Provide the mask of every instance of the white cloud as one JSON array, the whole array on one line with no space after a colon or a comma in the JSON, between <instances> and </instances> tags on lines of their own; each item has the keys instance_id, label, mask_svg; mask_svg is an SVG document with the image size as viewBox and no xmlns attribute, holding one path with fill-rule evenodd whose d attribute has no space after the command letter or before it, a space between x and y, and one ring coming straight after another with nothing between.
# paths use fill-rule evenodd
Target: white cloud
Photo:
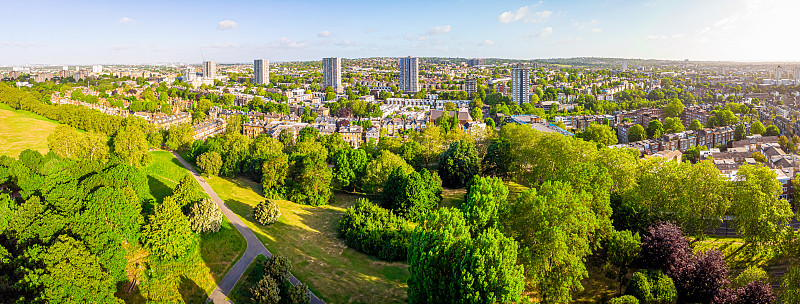
<instances>
[{"instance_id":1,"label":"white cloud","mask_svg":"<svg viewBox=\"0 0 800 304\"><path fill-rule=\"evenodd\" d=\"M495 41L491 40L486 40L477 45L482 46L490 46L495 44Z\"/></svg>"},{"instance_id":2,"label":"white cloud","mask_svg":"<svg viewBox=\"0 0 800 304\"><path fill-rule=\"evenodd\" d=\"M544 2L540 1L538 3L530 6L523 6L519 8L515 11L507 11L502 13L497 17L497 21L504 23L509 23L518 21L527 16L532 9L542 4ZM534 17L545 17L545 21L553 13L548 11L541 12L534 13ZM536 21L529 21L532 22L538 22Z\"/></svg>"},{"instance_id":3,"label":"white cloud","mask_svg":"<svg viewBox=\"0 0 800 304\"><path fill-rule=\"evenodd\" d=\"M317 33L317 36L323 38L329 37L331 36L331 32L326 30L324 30Z\"/></svg>"},{"instance_id":4,"label":"white cloud","mask_svg":"<svg viewBox=\"0 0 800 304\"><path fill-rule=\"evenodd\" d=\"M551 35L553 32L553 28L551 27L544 27L535 35L536 37L544 39Z\"/></svg>"},{"instance_id":5,"label":"white cloud","mask_svg":"<svg viewBox=\"0 0 800 304\"><path fill-rule=\"evenodd\" d=\"M310 45L306 42L298 42L286 37L281 37L279 41L277 43L273 44L273 47L280 48L286 48L293 49L304 48Z\"/></svg>"},{"instance_id":6,"label":"white cloud","mask_svg":"<svg viewBox=\"0 0 800 304\"><path fill-rule=\"evenodd\" d=\"M602 29L598 28L593 28L590 30L594 33L601 33L602 31Z\"/></svg>"},{"instance_id":7,"label":"white cloud","mask_svg":"<svg viewBox=\"0 0 800 304\"><path fill-rule=\"evenodd\" d=\"M125 24L133 22L133 19L126 17L122 17L119 21L119 23Z\"/></svg>"},{"instance_id":8,"label":"white cloud","mask_svg":"<svg viewBox=\"0 0 800 304\"><path fill-rule=\"evenodd\" d=\"M559 44L568 44L582 41L583 39L580 37L575 37L577 38L568 37L570 38L563 39L558 41Z\"/></svg>"},{"instance_id":9,"label":"white cloud","mask_svg":"<svg viewBox=\"0 0 800 304\"><path fill-rule=\"evenodd\" d=\"M552 15L553 13L552 11L544 10L545 11L536 12L531 16L525 19L524 22L529 23L540 23L547 22Z\"/></svg>"},{"instance_id":10,"label":"white cloud","mask_svg":"<svg viewBox=\"0 0 800 304\"><path fill-rule=\"evenodd\" d=\"M661 40L666 39L666 36L664 35L647 35L649 36L645 37L645 40Z\"/></svg>"},{"instance_id":11,"label":"white cloud","mask_svg":"<svg viewBox=\"0 0 800 304\"><path fill-rule=\"evenodd\" d=\"M220 22L219 21L217 28L218 30L222 30L222 31L235 29L238 25L238 23L234 21L230 20L224 20Z\"/></svg>"},{"instance_id":12,"label":"white cloud","mask_svg":"<svg viewBox=\"0 0 800 304\"><path fill-rule=\"evenodd\" d=\"M216 43L214 44L207 44L203 45L203 48L222 49L234 49L239 47L239 45L235 43Z\"/></svg>"},{"instance_id":13,"label":"white cloud","mask_svg":"<svg viewBox=\"0 0 800 304\"><path fill-rule=\"evenodd\" d=\"M444 34L450 32L452 28L451 27L450 25L446 25L444 26L437 26L427 30L425 34L432 35L439 35Z\"/></svg>"},{"instance_id":14,"label":"white cloud","mask_svg":"<svg viewBox=\"0 0 800 304\"><path fill-rule=\"evenodd\" d=\"M602 31L599 27L600 23L599 19L593 19L588 22L582 22L575 20L573 20L570 24L580 30L590 29L593 32L600 33L598 32ZM600 31L595 31L595 30L599 30Z\"/></svg>"},{"instance_id":15,"label":"white cloud","mask_svg":"<svg viewBox=\"0 0 800 304\"><path fill-rule=\"evenodd\" d=\"M0 48L2 47L19 48L26 49L32 47L36 47L41 46L41 45L33 43L24 43L17 41L12 42L6 41L0 41Z\"/></svg>"}]
</instances>

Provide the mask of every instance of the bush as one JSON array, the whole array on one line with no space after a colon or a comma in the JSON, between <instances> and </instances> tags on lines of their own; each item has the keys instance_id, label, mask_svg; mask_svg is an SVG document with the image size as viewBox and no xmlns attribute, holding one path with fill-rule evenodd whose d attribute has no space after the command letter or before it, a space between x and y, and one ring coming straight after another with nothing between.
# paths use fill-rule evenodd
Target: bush
<instances>
[{"instance_id":1,"label":"bush","mask_svg":"<svg viewBox=\"0 0 800 304\"><path fill-rule=\"evenodd\" d=\"M733 280L732 285L735 287L741 287L747 285L748 283L758 281L767 283L769 279L767 272L760 268L755 266L750 266L741 273Z\"/></svg>"},{"instance_id":2,"label":"bush","mask_svg":"<svg viewBox=\"0 0 800 304\"><path fill-rule=\"evenodd\" d=\"M407 222L387 209L382 208L363 198L359 198L355 204L347 209L338 225L339 236L345 239L347 245L357 251L376 256L381 259L389 261L401 261L406 259L411 232Z\"/></svg>"},{"instance_id":3,"label":"bush","mask_svg":"<svg viewBox=\"0 0 800 304\"><path fill-rule=\"evenodd\" d=\"M674 303L677 298L677 292L672 279L667 276L662 272L658 270L640 270L633 274L629 282L626 290L626 294L636 297L641 303Z\"/></svg>"},{"instance_id":4,"label":"bush","mask_svg":"<svg viewBox=\"0 0 800 304\"><path fill-rule=\"evenodd\" d=\"M727 276L728 268L720 252L716 250L711 249L690 259L689 261L684 263L677 269L675 279L682 300L691 303L699 302L702 303L707 303L711 302L724 286L728 285Z\"/></svg>"},{"instance_id":5,"label":"bush","mask_svg":"<svg viewBox=\"0 0 800 304\"><path fill-rule=\"evenodd\" d=\"M256 303L260 303L273 304L277 303L281 300L279 284L270 276L265 276L261 279L250 288L251 300Z\"/></svg>"},{"instance_id":6,"label":"bush","mask_svg":"<svg viewBox=\"0 0 800 304\"><path fill-rule=\"evenodd\" d=\"M614 298L610 300L609 300L608 304L639 304L639 300L635 297L630 295L626 295Z\"/></svg>"},{"instance_id":7,"label":"bush","mask_svg":"<svg viewBox=\"0 0 800 304\"><path fill-rule=\"evenodd\" d=\"M217 175L219 172L222 165L222 160L220 154L212 151L201 154L197 159L197 164L203 175L208 176Z\"/></svg>"},{"instance_id":8,"label":"bush","mask_svg":"<svg viewBox=\"0 0 800 304\"><path fill-rule=\"evenodd\" d=\"M191 229L196 233L218 232L221 227L222 218L223 214L215 203L210 199L205 198L190 205L187 216L189 220Z\"/></svg>"},{"instance_id":9,"label":"bush","mask_svg":"<svg viewBox=\"0 0 800 304\"><path fill-rule=\"evenodd\" d=\"M263 263L264 275L272 277L276 282L282 282L288 279L292 268L291 263L286 257L280 256L273 256L266 259Z\"/></svg>"},{"instance_id":10,"label":"bush","mask_svg":"<svg viewBox=\"0 0 800 304\"><path fill-rule=\"evenodd\" d=\"M289 288L288 293L288 303L293 304L306 304L310 303L310 299L309 290L306 284L302 283L298 283L298 284Z\"/></svg>"},{"instance_id":11,"label":"bush","mask_svg":"<svg viewBox=\"0 0 800 304\"><path fill-rule=\"evenodd\" d=\"M271 200L265 200L257 205L254 210L254 217L257 222L263 225L269 225L275 223L281 215L279 206Z\"/></svg>"},{"instance_id":12,"label":"bush","mask_svg":"<svg viewBox=\"0 0 800 304\"><path fill-rule=\"evenodd\" d=\"M753 281L742 287L734 288L727 288L722 290L716 295L711 303L716 304L769 304L776 300L776 298L770 285L764 282L758 281ZM794 303L792 302L783 302L786 303Z\"/></svg>"}]
</instances>

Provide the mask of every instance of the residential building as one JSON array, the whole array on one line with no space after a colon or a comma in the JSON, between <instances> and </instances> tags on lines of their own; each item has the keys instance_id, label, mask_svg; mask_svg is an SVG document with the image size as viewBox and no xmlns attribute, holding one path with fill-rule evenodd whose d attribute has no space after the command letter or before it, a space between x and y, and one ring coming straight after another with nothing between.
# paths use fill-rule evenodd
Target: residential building
<instances>
[{"instance_id":1,"label":"residential building","mask_svg":"<svg viewBox=\"0 0 800 304\"><path fill-rule=\"evenodd\" d=\"M323 58L323 88L332 87L335 92L340 94L344 92L341 82L341 62L340 58L334 57L329 58Z\"/></svg>"},{"instance_id":2,"label":"residential building","mask_svg":"<svg viewBox=\"0 0 800 304\"><path fill-rule=\"evenodd\" d=\"M206 78L211 79L215 79L216 77L216 62L214 61L204 61L203 64L203 77Z\"/></svg>"},{"instance_id":3,"label":"residential building","mask_svg":"<svg viewBox=\"0 0 800 304\"><path fill-rule=\"evenodd\" d=\"M400 88L405 94L412 93L416 93L419 89L419 85L418 74L419 70L418 63L418 58L413 57L399 58L400 82Z\"/></svg>"},{"instance_id":4,"label":"residential building","mask_svg":"<svg viewBox=\"0 0 800 304\"><path fill-rule=\"evenodd\" d=\"M339 132L344 140L346 142L355 148L358 148L362 142L362 135L363 127L358 125L347 124L349 125L339 127Z\"/></svg>"},{"instance_id":5,"label":"residential building","mask_svg":"<svg viewBox=\"0 0 800 304\"><path fill-rule=\"evenodd\" d=\"M484 65L486 64L486 60L481 58L473 58L475 59L471 59L467 60L467 62L468 66L472 67L477 66Z\"/></svg>"},{"instance_id":6,"label":"residential building","mask_svg":"<svg viewBox=\"0 0 800 304\"><path fill-rule=\"evenodd\" d=\"M188 66L184 68L184 69L182 77L184 82L189 82L195 80L197 75L195 68L190 66Z\"/></svg>"},{"instance_id":7,"label":"residential building","mask_svg":"<svg viewBox=\"0 0 800 304\"><path fill-rule=\"evenodd\" d=\"M469 95L467 96L473 97L473 95L477 93L477 79L473 78L467 78L464 82L464 91Z\"/></svg>"},{"instance_id":8,"label":"residential building","mask_svg":"<svg viewBox=\"0 0 800 304\"><path fill-rule=\"evenodd\" d=\"M529 94L530 74L529 69L522 66L523 65L518 65L517 68L512 69L511 86L511 100L521 106L524 103L529 101Z\"/></svg>"},{"instance_id":9,"label":"residential building","mask_svg":"<svg viewBox=\"0 0 800 304\"><path fill-rule=\"evenodd\" d=\"M254 83L258 84L265 85L269 83L269 61L264 59L254 59Z\"/></svg>"},{"instance_id":10,"label":"residential building","mask_svg":"<svg viewBox=\"0 0 800 304\"><path fill-rule=\"evenodd\" d=\"M92 73L99 74L101 74L103 71L103 66L101 65L96 65L92 66Z\"/></svg>"}]
</instances>

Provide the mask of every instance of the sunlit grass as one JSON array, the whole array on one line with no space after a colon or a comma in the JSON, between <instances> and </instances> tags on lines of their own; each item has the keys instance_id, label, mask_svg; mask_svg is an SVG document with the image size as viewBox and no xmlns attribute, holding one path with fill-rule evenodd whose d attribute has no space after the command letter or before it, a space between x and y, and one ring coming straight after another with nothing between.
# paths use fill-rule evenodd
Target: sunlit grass
<instances>
[{"instance_id":1,"label":"sunlit grass","mask_svg":"<svg viewBox=\"0 0 800 304\"><path fill-rule=\"evenodd\" d=\"M36 150L43 154L48 152L47 138L59 123L31 112L19 110L14 110L7 105L0 103L0 155L5 155L11 157L18 157L20 152L27 149Z\"/></svg>"},{"instance_id":2,"label":"sunlit grass","mask_svg":"<svg viewBox=\"0 0 800 304\"><path fill-rule=\"evenodd\" d=\"M282 215L278 222L269 226L265 226L255 223L252 214L253 207L264 199L261 195L260 185L245 179L230 179L211 177L208 182L231 209L240 216L272 253L289 258L293 265L293 274L301 281L309 285L310 289L319 297L329 303L398 303L405 302L408 276L407 264L402 262L385 262L348 248L342 239L338 238L336 227L345 209L354 203L359 196L341 193L336 194L333 202L329 205L314 207L297 204L287 201L277 201ZM231 295L235 302L242 293L238 290ZM247 287L237 285L237 289Z\"/></svg>"}]
</instances>

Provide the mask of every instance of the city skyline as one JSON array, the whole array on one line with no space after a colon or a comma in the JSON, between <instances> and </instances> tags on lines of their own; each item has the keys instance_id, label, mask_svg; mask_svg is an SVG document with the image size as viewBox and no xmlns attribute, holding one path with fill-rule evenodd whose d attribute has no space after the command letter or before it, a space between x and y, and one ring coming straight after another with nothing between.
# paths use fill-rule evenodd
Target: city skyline
<instances>
[{"instance_id":1,"label":"city skyline","mask_svg":"<svg viewBox=\"0 0 800 304\"><path fill-rule=\"evenodd\" d=\"M69 3L46 1L5 3L8 24L26 24L5 34L0 43L0 65L51 64L128 64L162 62L250 62L254 58L266 58L273 62L318 60L323 57L357 58L370 57L441 57L525 59L579 57L596 57L747 61L799 61L800 57L792 51L799 44L786 39L781 30L792 26L792 14L800 5L790 1L767 1L745 0L731 3L719 0L701 1L608 1L597 3L590 1L501 1L488 4L476 1L453 1L386 3L370 3L359 1L336 3L313 1L291 2L268 2L240 1L228 3L174 1L165 3L104 3L96 1Z\"/></svg>"}]
</instances>

